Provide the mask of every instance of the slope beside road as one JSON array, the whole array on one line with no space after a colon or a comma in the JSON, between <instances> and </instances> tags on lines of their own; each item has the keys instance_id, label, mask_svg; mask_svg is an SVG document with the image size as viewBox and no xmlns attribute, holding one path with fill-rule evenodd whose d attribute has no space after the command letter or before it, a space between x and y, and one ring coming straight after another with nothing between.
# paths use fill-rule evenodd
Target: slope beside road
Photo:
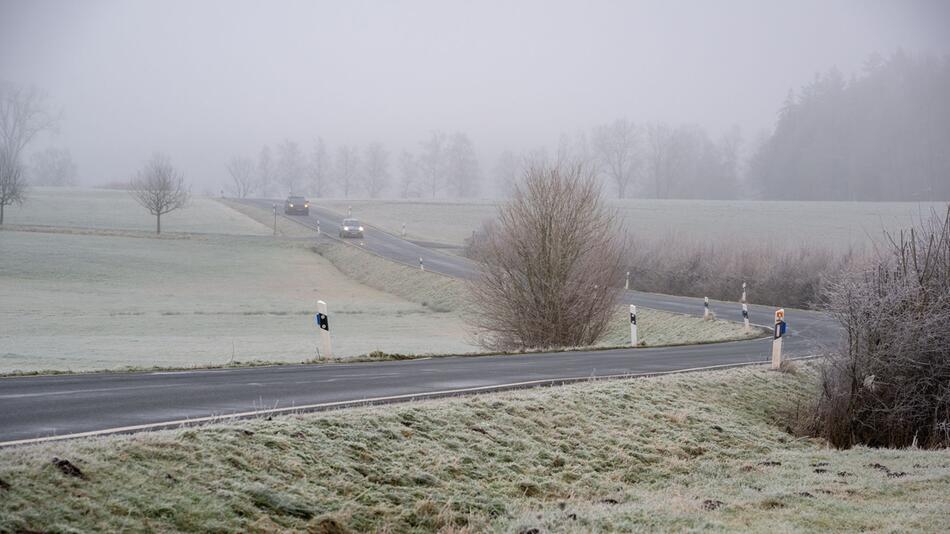
<instances>
[{"instance_id":1,"label":"slope beside road","mask_svg":"<svg viewBox=\"0 0 950 534\"><path fill-rule=\"evenodd\" d=\"M454 357L392 362L327 365L303 365L173 372L112 373L0 378L0 446L108 432L126 432L182 425L217 418L324 409L368 402L387 402L565 382L600 377L626 376L765 362L769 357L769 339L685 347L526 354L513 356ZM422 256L426 270L460 278L475 276L476 266L469 260L427 249L368 226L361 247L367 251L412 266ZM838 339L838 330L823 313L787 309L790 332L785 344L786 354L792 358L810 356L832 346ZM703 307L699 299L627 291L624 299L641 306L680 313L701 314ZM313 207L309 217L292 217L302 224L315 226L320 219L323 239L334 239L340 215ZM712 306L719 316L728 318L739 310L737 303L712 302ZM769 322L773 308L752 305L749 310L755 322ZM269 210L273 201L261 200L250 202Z\"/></svg>"}]
</instances>

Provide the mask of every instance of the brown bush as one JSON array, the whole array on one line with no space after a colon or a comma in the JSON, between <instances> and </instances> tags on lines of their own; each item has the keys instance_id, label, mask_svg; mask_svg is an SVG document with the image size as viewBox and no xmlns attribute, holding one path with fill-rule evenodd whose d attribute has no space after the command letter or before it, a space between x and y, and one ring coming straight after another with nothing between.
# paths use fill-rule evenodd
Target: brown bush
<instances>
[{"instance_id":1,"label":"brown bush","mask_svg":"<svg viewBox=\"0 0 950 534\"><path fill-rule=\"evenodd\" d=\"M845 448L857 444L872 446L901 447L905 446L940 447L950 446L950 211L944 217L934 214L915 228L888 238L887 244L871 266L843 278L829 294L830 309L845 329L847 342L842 351L828 360L822 371L819 396L813 413L800 428L806 434L823 437L835 446Z\"/></svg>"},{"instance_id":2,"label":"brown bush","mask_svg":"<svg viewBox=\"0 0 950 534\"><path fill-rule=\"evenodd\" d=\"M821 304L822 288L864 255L852 250L840 252L818 247L782 247L737 241L720 241L713 243L700 243L680 235L670 235L663 239L653 241L639 240L632 243L626 261L630 274L631 289L652 292L727 300L739 300L743 281L748 284L749 302L803 308L816 308Z\"/></svg>"},{"instance_id":3,"label":"brown bush","mask_svg":"<svg viewBox=\"0 0 950 534\"><path fill-rule=\"evenodd\" d=\"M477 332L476 341L483 346L497 350L512 350L591 345L601 337L612 317L621 288L623 248L615 216L604 206L597 180L581 166L531 167L517 186L511 200L500 208L497 219L484 227L479 240L471 246L471 254L481 265L480 276L470 284L474 307L467 315Z\"/></svg>"}]
</instances>

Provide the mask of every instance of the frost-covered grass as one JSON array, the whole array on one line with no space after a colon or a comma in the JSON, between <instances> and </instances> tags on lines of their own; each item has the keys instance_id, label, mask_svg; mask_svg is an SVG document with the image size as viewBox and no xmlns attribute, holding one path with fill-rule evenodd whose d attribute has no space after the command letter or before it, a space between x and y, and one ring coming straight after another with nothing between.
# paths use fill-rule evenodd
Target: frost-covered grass
<instances>
[{"instance_id":1,"label":"frost-covered grass","mask_svg":"<svg viewBox=\"0 0 950 534\"><path fill-rule=\"evenodd\" d=\"M637 312L638 328L638 343L651 347L660 346L722 342L758 338L769 332L759 327L750 327L749 331L745 330L743 324L724 320L704 320L700 317L673 313L639 307ZM599 344L603 346L628 346L630 341L629 306L621 306L618 311L608 331Z\"/></svg>"},{"instance_id":2,"label":"frost-covered grass","mask_svg":"<svg viewBox=\"0 0 950 534\"><path fill-rule=\"evenodd\" d=\"M151 231L155 231L155 218L133 200L127 191L78 188L35 187L30 189L27 201L21 206L9 206L5 208L4 224ZM162 217L162 232L209 233L267 235L272 232L269 228L227 208L214 199L197 196L193 196L185 208L172 212Z\"/></svg>"},{"instance_id":3,"label":"frost-covered grass","mask_svg":"<svg viewBox=\"0 0 950 534\"><path fill-rule=\"evenodd\" d=\"M639 239L657 239L672 235L685 237L693 243L707 240L746 241L796 246L800 244L839 247L853 246L862 247L880 236L882 228L906 228L913 219L935 207L942 212L943 204L933 203L803 202L673 200L631 200L609 200L609 205L616 208L629 233ZM489 201L459 202L445 201L331 200L317 202L342 213L352 204L354 214L366 221L392 233L399 233L403 222L407 222L407 232L410 238L460 245L486 220L495 217L497 205Z\"/></svg>"},{"instance_id":4,"label":"frost-covered grass","mask_svg":"<svg viewBox=\"0 0 950 534\"><path fill-rule=\"evenodd\" d=\"M318 298L328 302L333 316L334 348L336 356L353 356L378 350L403 353L470 352L461 320L456 315L436 312L415 302L360 284L311 251L309 244L250 237L204 236L185 239L163 239L5 231L0 234L0 372L43 370L91 370L155 366L178 367L215 365L254 360L298 362L314 358L319 335L312 318Z\"/></svg>"},{"instance_id":5,"label":"frost-covered grass","mask_svg":"<svg viewBox=\"0 0 950 534\"><path fill-rule=\"evenodd\" d=\"M830 449L817 442L792 437L781 430L782 411L814 387L813 373L806 367L793 375L756 368L597 383L214 425L199 428L72 441L0 450L0 531L246 531L377 532L484 531L501 532L684 531L697 530L773 532L810 531L940 532L950 523L950 456L949 451ZM79 468L81 476L69 475L51 461L57 457Z\"/></svg>"}]
</instances>

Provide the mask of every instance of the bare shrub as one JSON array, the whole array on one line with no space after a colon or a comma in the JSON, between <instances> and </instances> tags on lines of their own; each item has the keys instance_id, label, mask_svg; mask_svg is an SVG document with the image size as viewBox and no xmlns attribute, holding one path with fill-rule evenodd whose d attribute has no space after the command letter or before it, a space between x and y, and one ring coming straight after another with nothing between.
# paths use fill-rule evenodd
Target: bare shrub
<instances>
[{"instance_id":1,"label":"bare shrub","mask_svg":"<svg viewBox=\"0 0 950 534\"><path fill-rule=\"evenodd\" d=\"M644 291L727 300L738 300L743 282L747 282L750 302L802 308L813 308L820 304L822 288L861 257L863 253L852 250L841 252L815 247L780 247L770 244L759 244L741 241L721 241L714 243L701 243L681 235L667 235L663 239L635 241L630 248L626 261L629 267L631 288Z\"/></svg>"},{"instance_id":2,"label":"bare shrub","mask_svg":"<svg viewBox=\"0 0 950 534\"><path fill-rule=\"evenodd\" d=\"M4 150L0 150L0 224L3 224L4 218L4 210L5 206L14 204L21 205L26 198L28 186L23 176L23 167L9 154Z\"/></svg>"},{"instance_id":3,"label":"bare shrub","mask_svg":"<svg viewBox=\"0 0 950 534\"><path fill-rule=\"evenodd\" d=\"M835 446L845 448L856 444L893 447L917 445L924 447L950 446L950 338L950 211L942 217L936 213L915 228L888 237L887 244L872 265L840 280L829 295L830 310L846 330L847 344L840 353L830 358L822 372L821 387L814 414L801 429L808 434L825 438Z\"/></svg>"},{"instance_id":4,"label":"bare shrub","mask_svg":"<svg viewBox=\"0 0 950 534\"><path fill-rule=\"evenodd\" d=\"M523 181L516 185L513 198L500 208L497 219L484 227L470 252L481 264L480 276L470 285L475 310L467 315L477 332L477 343L490 349L507 350L592 345L602 336L613 314L622 283L623 248L614 214L603 205L599 184L583 166L536 166L526 171Z\"/></svg>"},{"instance_id":5,"label":"bare shrub","mask_svg":"<svg viewBox=\"0 0 950 534\"><path fill-rule=\"evenodd\" d=\"M184 179L182 174L172 166L170 159L166 156L161 154L155 154L146 165L130 183L129 190L132 197L152 214L156 216L156 233L160 235L161 227L161 216L175 210L184 207L187 203L190 194L184 187Z\"/></svg>"}]
</instances>

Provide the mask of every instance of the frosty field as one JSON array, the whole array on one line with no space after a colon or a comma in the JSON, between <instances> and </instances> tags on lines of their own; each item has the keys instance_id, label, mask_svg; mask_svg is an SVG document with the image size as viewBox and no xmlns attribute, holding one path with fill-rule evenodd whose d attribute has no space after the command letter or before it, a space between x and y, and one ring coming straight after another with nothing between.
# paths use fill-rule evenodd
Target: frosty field
<instances>
[{"instance_id":1,"label":"frosty field","mask_svg":"<svg viewBox=\"0 0 950 534\"><path fill-rule=\"evenodd\" d=\"M160 239L2 231L0 235L0 294L4 295L0 312L0 372L39 370L94 370L126 367L217 365L254 360L298 362L316 357L317 331L312 318L318 298L328 302L334 315L334 348L337 355L352 356L378 350L409 353L455 353L476 350L468 343L460 320L454 314L434 312L429 308L355 282L301 243L250 237L207 236L189 239Z\"/></svg>"},{"instance_id":2,"label":"frosty field","mask_svg":"<svg viewBox=\"0 0 950 534\"><path fill-rule=\"evenodd\" d=\"M941 203L803 202L749 201L661 200L610 200L609 205L616 209L628 232L635 237L645 239L661 239L673 236L695 241L746 240L796 246L800 244L818 245L830 247L864 246L881 235L881 228L897 229L908 226L917 216L929 214L930 208L945 209ZM489 201L461 202L446 201L350 200L315 201L343 214L352 205L354 215L391 233L399 233L403 222L407 223L407 233L412 238L460 245L480 227L482 221L494 217L498 205Z\"/></svg>"},{"instance_id":3,"label":"frosty field","mask_svg":"<svg viewBox=\"0 0 950 534\"><path fill-rule=\"evenodd\" d=\"M21 206L9 206L5 208L5 224L150 231L155 231L155 218L135 202L127 191L78 188L35 187L30 189L27 201ZM185 208L170 213L162 217L162 231L168 233L180 232L270 235L271 229L229 209L213 199L193 195Z\"/></svg>"}]
</instances>

